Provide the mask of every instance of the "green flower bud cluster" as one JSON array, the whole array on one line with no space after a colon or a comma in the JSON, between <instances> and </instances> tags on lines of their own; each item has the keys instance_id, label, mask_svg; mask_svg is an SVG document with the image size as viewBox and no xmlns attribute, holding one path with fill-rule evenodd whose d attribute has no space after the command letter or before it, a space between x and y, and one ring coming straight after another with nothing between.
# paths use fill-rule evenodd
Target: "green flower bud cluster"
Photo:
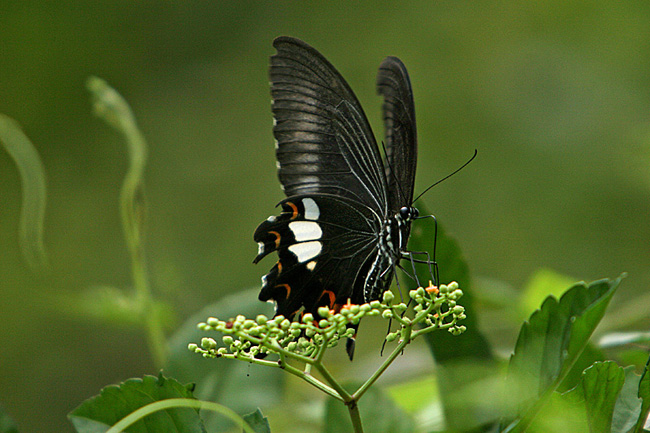
<instances>
[{"instance_id":1,"label":"green flower bud cluster","mask_svg":"<svg viewBox=\"0 0 650 433\"><path fill-rule=\"evenodd\" d=\"M396 331L389 333L386 337L386 342L391 342L399 338L399 342L408 337L412 340L419 335L439 329L446 329L454 335L458 335L465 331L466 327L462 325L457 325L457 322L466 318L464 307L457 305L457 300L464 295L455 281L447 285L442 285L438 288L431 284L426 288L420 287L409 292L410 301L408 306L413 305L413 317L406 317L407 303L392 304L393 294L389 292L384 293L384 302L388 308L382 312L382 317L393 319L401 325ZM414 330L414 325L418 325L418 330Z\"/></svg>"},{"instance_id":2,"label":"green flower bud cluster","mask_svg":"<svg viewBox=\"0 0 650 433\"><path fill-rule=\"evenodd\" d=\"M189 350L209 358L221 357L259 362L270 352L311 363L317 359L326 348L336 346L340 338L351 337L355 330L349 325L357 325L362 317L377 316L394 320L400 325L398 330L387 335L385 339L389 342L398 339L413 338L418 334L432 331L436 329L446 329L454 335L462 333L466 328L455 323L465 318L464 308L455 302L463 295L456 282L447 285L442 285L439 289L431 285L427 288L419 288L409 292L410 303L393 303L395 296L391 291L386 291L381 299L360 305L345 304L338 313L324 306L318 309L318 319L309 313L302 315L299 321L292 321L282 316L271 318L259 314L254 321L241 315L229 321L222 321L213 317L197 325L201 331L215 331L223 334L222 345L212 338L203 338L199 344L193 343L188 345ZM405 313L412 304L414 317L408 318ZM413 330L415 324L419 325L417 332Z\"/></svg>"}]
</instances>

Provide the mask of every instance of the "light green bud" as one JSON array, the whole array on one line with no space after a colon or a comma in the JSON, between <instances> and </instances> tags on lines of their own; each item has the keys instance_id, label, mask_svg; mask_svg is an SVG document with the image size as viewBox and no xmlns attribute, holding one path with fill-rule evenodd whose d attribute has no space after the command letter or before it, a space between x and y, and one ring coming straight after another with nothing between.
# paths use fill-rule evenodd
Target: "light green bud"
<instances>
[{"instance_id":1,"label":"light green bud","mask_svg":"<svg viewBox=\"0 0 650 433\"><path fill-rule=\"evenodd\" d=\"M201 347L205 349L213 349L217 347L217 344L215 340L211 338L205 337L204 336L201 340Z\"/></svg>"},{"instance_id":2,"label":"light green bud","mask_svg":"<svg viewBox=\"0 0 650 433\"><path fill-rule=\"evenodd\" d=\"M385 339L387 342L391 342L395 340L399 335L397 332L395 332L387 334Z\"/></svg>"},{"instance_id":3,"label":"light green bud","mask_svg":"<svg viewBox=\"0 0 650 433\"><path fill-rule=\"evenodd\" d=\"M249 329L256 325L256 323L254 320L250 319L246 319L243 323L243 328L245 329Z\"/></svg>"}]
</instances>

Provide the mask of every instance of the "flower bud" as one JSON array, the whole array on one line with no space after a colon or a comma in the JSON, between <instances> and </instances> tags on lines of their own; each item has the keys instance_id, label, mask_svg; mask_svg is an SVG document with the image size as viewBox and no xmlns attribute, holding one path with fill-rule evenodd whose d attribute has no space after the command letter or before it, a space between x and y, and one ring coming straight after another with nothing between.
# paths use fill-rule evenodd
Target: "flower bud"
<instances>
[{"instance_id":1,"label":"flower bud","mask_svg":"<svg viewBox=\"0 0 650 433\"><path fill-rule=\"evenodd\" d=\"M205 349L213 349L217 347L217 344L215 340L211 338L205 337L204 336L201 340L201 347Z\"/></svg>"},{"instance_id":2,"label":"flower bud","mask_svg":"<svg viewBox=\"0 0 650 433\"><path fill-rule=\"evenodd\" d=\"M395 332L387 334L385 339L387 342L391 342L395 340L399 335L397 332Z\"/></svg>"}]
</instances>

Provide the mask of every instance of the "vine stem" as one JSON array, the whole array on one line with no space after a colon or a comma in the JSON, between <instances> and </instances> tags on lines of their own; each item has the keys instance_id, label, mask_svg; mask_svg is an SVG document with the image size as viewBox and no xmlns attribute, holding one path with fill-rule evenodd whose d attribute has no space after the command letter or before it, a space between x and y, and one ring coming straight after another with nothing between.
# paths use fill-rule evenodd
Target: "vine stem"
<instances>
[{"instance_id":1,"label":"vine stem","mask_svg":"<svg viewBox=\"0 0 650 433\"><path fill-rule=\"evenodd\" d=\"M95 113L124 136L127 145L128 157L128 166L120 193L120 215L126 243L131 260L131 268L136 302L146 329L149 348L157 368L162 368L167 359L167 346L160 318L157 314L147 275L144 242L144 218L145 212L144 187L144 174L147 158L147 144L137 125L132 110L122 96L105 81L97 77L90 77L87 81L86 85L92 96Z\"/></svg>"},{"instance_id":2,"label":"vine stem","mask_svg":"<svg viewBox=\"0 0 650 433\"><path fill-rule=\"evenodd\" d=\"M120 203L122 224L131 260L132 275L136 296L141 306L148 337L148 343L155 365L160 369L166 364L167 350L163 329L154 309L154 301L147 275L144 247L144 215L145 211L143 178L147 155L146 142L133 121L124 123L123 130L128 145L130 160L130 164L123 183L120 196Z\"/></svg>"},{"instance_id":3,"label":"vine stem","mask_svg":"<svg viewBox=\"0 0 650 433\"><path fill-rule=\"evenodd\" d=\"M134 423L155 412L168 409L184 407L205 410L209 410L221 414L230 419L234 422L241 425L245 433L255 433L255 431L246 423L244 419L235 412L227 407L216 403L197 400L184 398L174 398L154 402L140 408L123 418L106 431L106 433L119 433L123 432Z\"/></svg>"},{"instance_id":4,"label":"vine stem","mask_svg":"<svg viewBox=\"0 0 650 433\"><path fill-rule=\"evenodd\" d=\"M376 381L392 363L403 350L411 341L412 331L412 325L407 325L404 329L401 342L397 346L389 356L373 374L354 394L354 398L358 400Z\"/></svg>"}]
</instances>

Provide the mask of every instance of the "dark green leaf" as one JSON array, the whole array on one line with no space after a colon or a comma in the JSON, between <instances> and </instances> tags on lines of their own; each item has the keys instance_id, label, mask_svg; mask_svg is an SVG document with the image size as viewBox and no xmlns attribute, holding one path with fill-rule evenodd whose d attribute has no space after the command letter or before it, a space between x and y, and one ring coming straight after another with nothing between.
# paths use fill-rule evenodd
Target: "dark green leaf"
<instances>
[{"instance_id":1,"label":"dark green leaf","mask_svg":"<svg viewBox=\"0 0 650 433\"><path fill-rule=\"evenodd\" d=\"M18 433L18 430L14 422L9 415L5 413L4 408L0 405L0 433Z\"/></svg>"},{"instance_id":2,"label":"dark green leaf","mask_svg":"<svg viewBox=\"0 0 650 433\"><path fill-rule=\"evenodd\" d=\"M256 411L246 415L243 417L250 427L251 426L256 433L272 433L267 418L263 416L263 415L260 409L257 409Z\"/></svg>"},{"instance_id":3,"label":"dark green leaf","mask_svg":"<svg viewBox=\"0 0 650 433\"><path fill-rule=\"evenodd\" d=\"M435 258L439 267L441 283L458 282L464 294L459 303L465 308L467 319L462 322L468 330L459 336L455 336L445 332L436 332L427 334L427 341L438 363L463 360L473 361L480 360L491 360L493 357L490 346L478 328L478 317L474 307L470 275L468 266L455 239L446 233L440 222L438 222L436 249ZM412 251L428 251L433 258L434 228L433 220L423 219L413 223L411 236L408 247ZM426 266L419 266L418 273L421 283L425 284L429 281L430 277ZM421 215L429 215L428 211L423 205L417 204Z\"/></svg>"},{"instance_id":4,"label":"dark green leaf","mask_svg":"<svg viewBox=\"0 0 650 433\"><path fill-rule=\"evenodd\" d=\"M558 386L584 349L593 331L600 321L621 279L613 280L603 280L592 283L588 286L583 283L577 284L565 293L559 301L552 297L547 298L540 309L536 311L522 327L509 366L507 388L510 406L514 412L507 416L518 420L509 427L517 431L524 431L551 394Z\"/></svg>"},{"instance_id":5,"label":"dark green leaf","mask_svg":"<svg viewBox=\"0 0 650 433\"><path fill-rule=\"evenodd\" d=\"M597 346L590 342L587 345L556 390L556 391L561 393L569 390L573 388L581 381L584 370L588 368L596 362L605 360L605 356Z\"/></svg>"},{"instance_id":6,"label":"dark green leaf","mask_svg":"<svg viewBox=\"0 0 650 433\"><path fill-rule=\"evenodd\" d=\"M359 401L359 409L361 416L364 432L381 433L410 433L414 431L414 423L411 417L399 408L382 390L376 386L369 389ZM327 401L324 433L352 433L353 429L348 409L341 401L330 399Z\"/></svg>"},{"instance_id":7,"label":"dark green leaf","mask_svg":"<svg viewBox=\"0 0 650 433\"><path fill-rule=\"evenodd\" d=\"M87 400L67 415L79 433L97 433L104 432L120 420L136 410L151 403L172 398L183 398L194 399L190 386L186 386L173 379L169 379L161 376L145 376L141 379L130 379L118 385L111 385L101 390L100 394ZM189 408L173 408L153 413L135 423L128 429L129 433L152 433L157 432L202 433L206 432L197 410Z\"/></svg>"},{"instance_id":8,"label":"dark green leaf","mask_svg":"<svg viewBox=\"0 0 650 433\"><path fill-rule=\"evenodd\" d=\"M442 224L438 223L435 259L439 266L441 283L457 281L464 294L458 303L465 308L467 318L461 323L467 327L467 331L456 337L447 332L435 332L427 334L425 338L439 367L437 375L439 388L443 403L448 427L457 430L465 430L494 420L493 398L473 399L471 388L484 379L492 377L496 374L494 359L490 346L478 327L478 314L474 304L469 268L455 239L446 233ZM413 251L428 251L433 258L434 227L433 220L425 219L414 222L408 248ZM430 278L427 266L418 265L418 273L421 283L426 283ZM430 214L423 205L418 205L421 215ZM496 389L485 389L484 396Z\"/></svg>"},{"instance_id":9,"label":"dark green leaf","mask_svg":"<svg viewBox=\"0 0 650 433\"><path fill-rule=\"evenodd\" d=\"M592 433L597 432L629 433L638 420L641 409L641 402L637 396L639 381L639 376L634 373L633 368L623 369L613 362L598 362L584 371L581 382L572 390L562 395L563 400L572 402L583 410L585 421Z\"/></svg>"},{"instance_id":10,"label":"dark green leaf","mask_svg":"<svg viewBox=\"0 0 650 433\"><path fill-rule=\"evenodd\" d=\"M196 383L196 395L199 399L220 403L241 414L253 412L258 407L265 408L281 400L285 375L281 370L247 363L241 361L222 359L206 359L187 350L188 343L199 343L202 337L206 336L214 338L221 345L221 336L216 333L208 333L198 330L196 325L211 316L226 320L241 314L254 319L258 314L273 315L273 307L268 303L260 302L257 297L259 292L258 288L241 291L223 298L214 304L208 306L188 319L169 340L170 355L166 372L184 382ZM223 430L230 422L216 414L204 413L203 418L209 431Z\"/></svg>"},{"instance_id":11,"label":"dark green leaf","mask_svg":"<svg viewBox=\"0 0 650 433\"><path fill-rule=\"evenodd\" d=\"M573 402L582 404L586 414L588 424L591 432L608 432L611 430L612 418L615 404L625 381L625 371L614 362L609 361L607 362L598 362L584 371L582 380L577 387L565 394L568 399Z\"/></svg>"}]
</instances>

